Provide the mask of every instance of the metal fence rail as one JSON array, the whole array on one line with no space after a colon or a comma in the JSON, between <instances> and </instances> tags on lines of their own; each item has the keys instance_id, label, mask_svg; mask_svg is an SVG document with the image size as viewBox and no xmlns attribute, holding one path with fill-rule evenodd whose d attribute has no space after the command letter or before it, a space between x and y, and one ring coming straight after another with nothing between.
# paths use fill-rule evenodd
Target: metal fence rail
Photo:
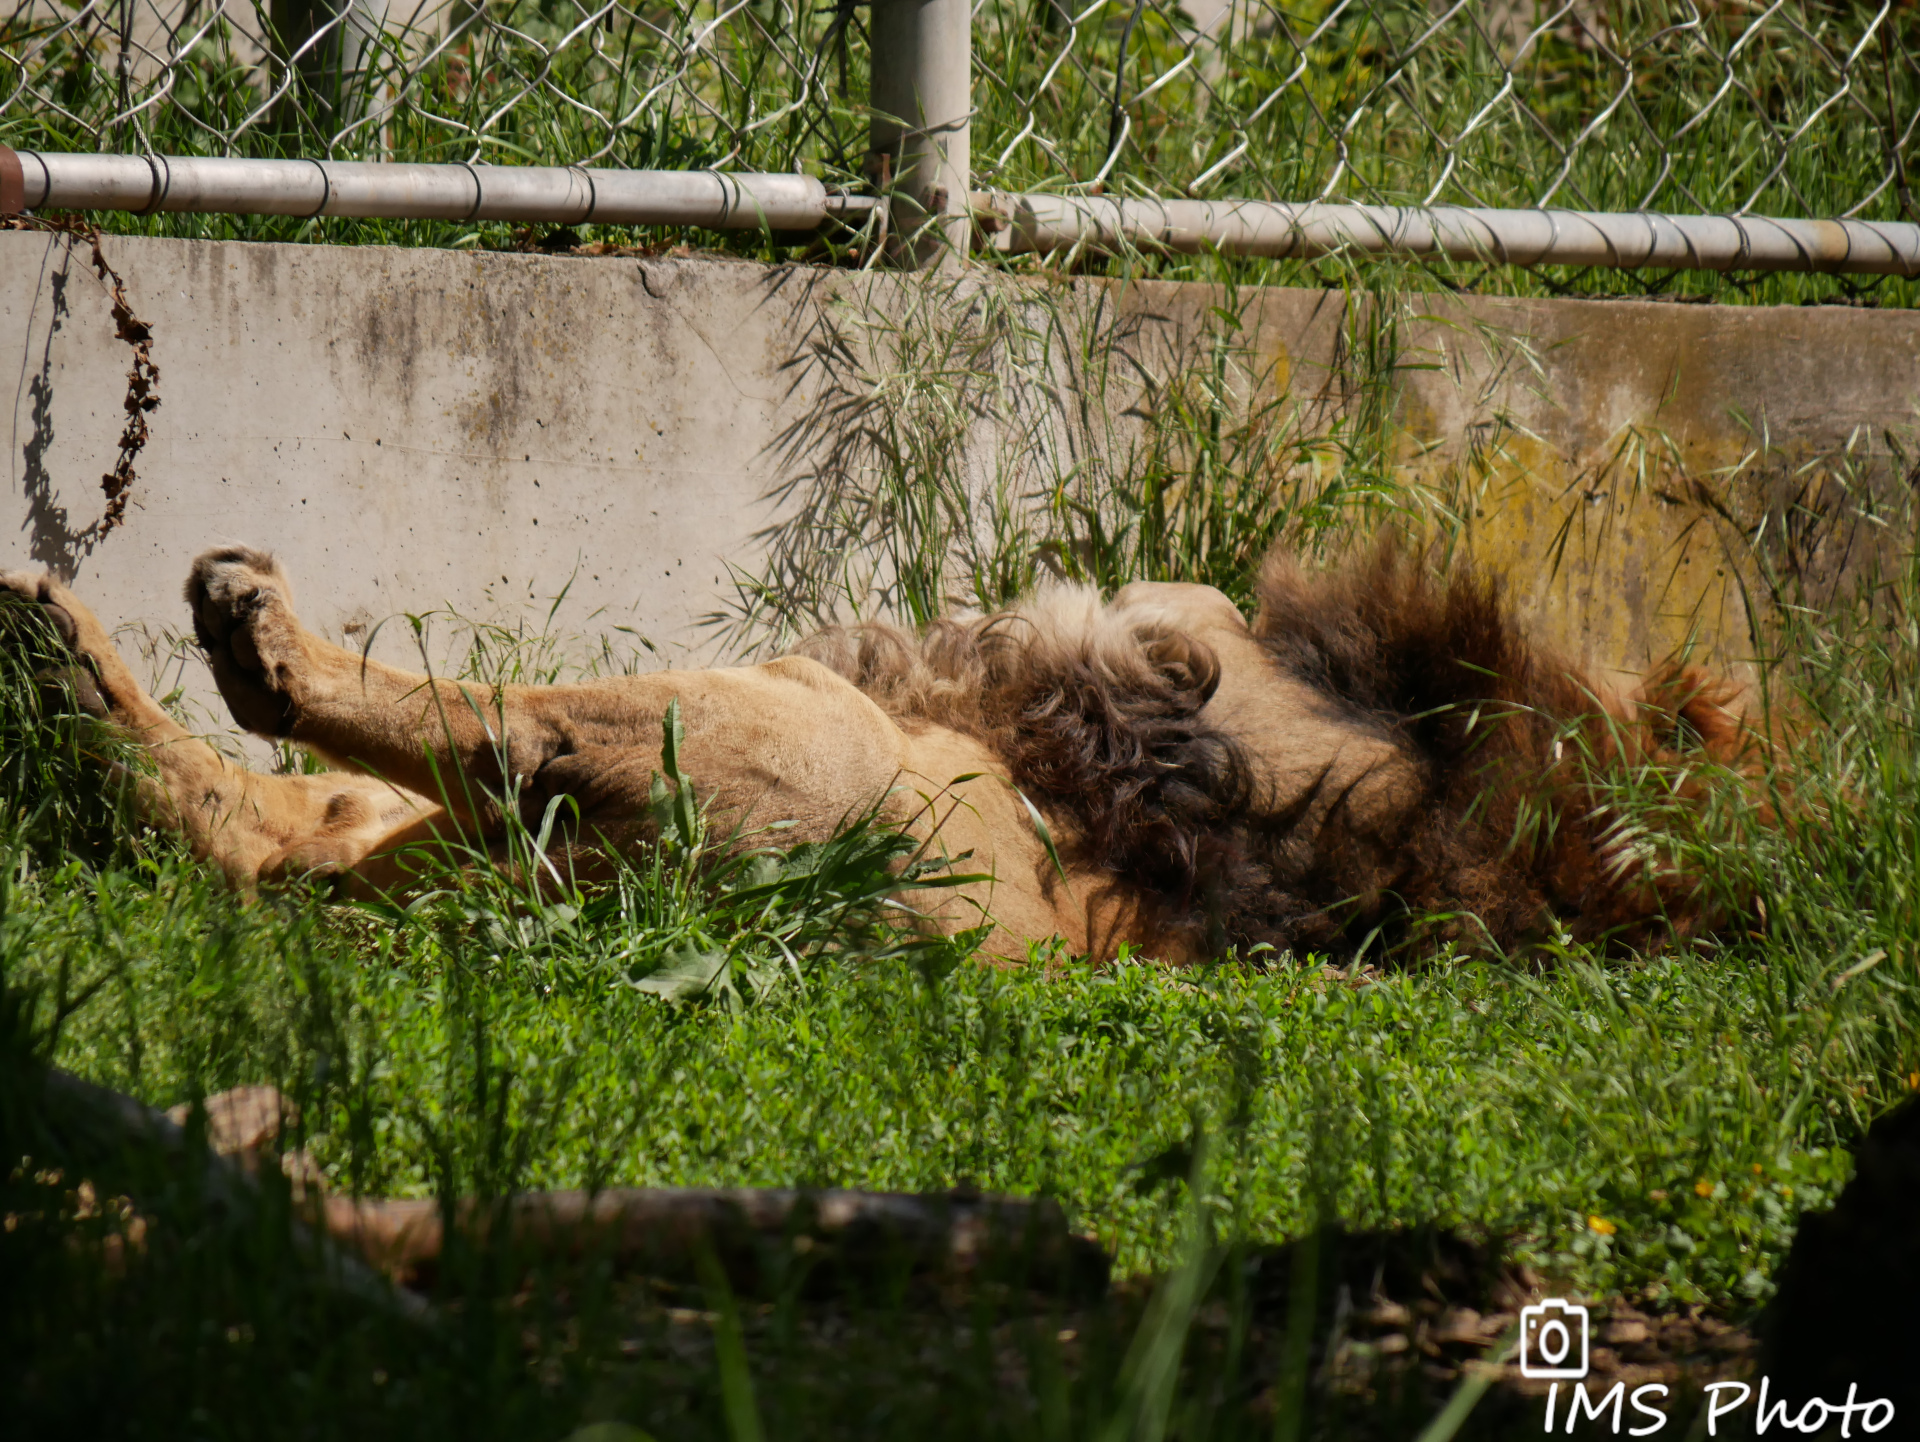
<instances>
[{"instance_id":1,"label":"metal fence rail","mask_svg":"<svg viewBox=\"0 0 1920 1442\"><path fill-rule=\"evenodd\" d=\"M1888 223L1917 220L1906 169L1920 110L1920 20L1891 4L1774 0L1101 0L978 0L957 43L932 21L904 26L905 0L820 5L768 0L0 0L0 142L22 150L810 173L834 189L874 189L914 175L917 206L962 212L968 144L972 187L1013 195L1503 209L1552 206L1594 213L1666 212ZM887 125L938 131L950 169L885 152ZM955 93L970 97L971 118L900 114L911 105L952 106ZM932 0L914 12L952 11L969 0Z\"/></svg>"},{"instance_id":2,"label":"metal fence rail","mask_svg":"<svg viewBox=\"0 0 1920 1442\"><path fill-rule=\"evenodd\" d=\"M104 155L0 151L0 214L18 210L114 210L141 213L206 213L687 226L715 229L812 230L832 219L859 220L874 206L872 199L830 195L818 178L792 174L588 169L580 167L446 165L312 160Z\"/></svg>"},{"instance_id":3,"label":"metal fence rail","mask_svg":"<svg viewBox=\"0 0 1920 1442\"><path fill-rule=\"evenodd\" d=\"M1820 221L1753 216L1706 216L1537 209L1409 207L1351 204L1136 199L1031 195L978 197L995 222L990 244L1009 253L1071 250L1075 245L1191 253L1211 248L1227 254L1304 259L1335 254L1440 257L1491 264L1596 266L1607 268L1768 272L1817 271L1920 277L1920 225L1906 222Z\"/></svg>"}]
</instances>

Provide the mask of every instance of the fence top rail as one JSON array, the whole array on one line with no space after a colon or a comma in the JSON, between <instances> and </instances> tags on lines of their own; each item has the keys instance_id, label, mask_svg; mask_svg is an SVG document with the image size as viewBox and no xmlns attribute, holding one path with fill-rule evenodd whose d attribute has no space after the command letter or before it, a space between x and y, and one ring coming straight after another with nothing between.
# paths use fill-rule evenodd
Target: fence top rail
<instances>
[{"instance_id":1,"label":"fence top rail","mask_svg":"<svg viewBox=\"0 0 1920 1442\"><path fill-rule=\"evenodd\" d=\"M1744 215L1676 215L1652 212L1593 212L1545 208L1521 209L1145 199L980 192L973 199L995 249L1008 253L1066 251L1078 247L1188 253L1215 250L1226 254L1280 258L1313 258L1337 253L1447 258L1526 267L1552 265L1727 271L1799 271L1913 277L1920 274L1920 225L1904 222L1810 220Z\"/></svg>"},{"instance_id":2,"label":"fence top rail","mask_svg":"<svg viewBox=\"0 0 1920 1442\"><path fill-rule=\"evenodd\" d=\"M1920 224L1630 212L1131 198L974 192L972 213L987 248L1006 254L1098 249L1306 258L1337 254L1436 256L1518 266L1554 265L1920 276ZM787 174L225 158L14 151L0 145L0 213L49 209L582 223L799 231L861 218L878 203L871 197L834 195L815 177Z\"/></svg>"},{"instance_id":3,"label":"fence top rail","mask_svg":"<svg viewBox=\"0 0 1920 1442\"><path fill-rule=\"evenodd\" d=\"M0 146L0 175L19 177L15 211L42 208L308 216L693 226L722 229L806 230L871 207L870 198L831 196L819 178L790 174L588 169L583 167L501 166L12 151Z\"/></svg>"},{"instance_id":4,"label":"fence top rail","mask_svg":"<svg viewBox=\"0 0 1920 1442\"><path fill-rule=\"evenodd\" d=\"M973 185L1006 191L1380 204L1920 220L1909 173L1920 138L1920 32L1893 1L1777 0L1708 5L1676 0L958 0L966 27L952 43L908 44L888 27L908 0L826 6L715 0L323 0L290 9L267 0L0 0L0 141L22 150L124 152L810 173L846 185L868 174L870 121L883 109L912 126L938 94L967 94Z\"/></svg>"}]
</instances>

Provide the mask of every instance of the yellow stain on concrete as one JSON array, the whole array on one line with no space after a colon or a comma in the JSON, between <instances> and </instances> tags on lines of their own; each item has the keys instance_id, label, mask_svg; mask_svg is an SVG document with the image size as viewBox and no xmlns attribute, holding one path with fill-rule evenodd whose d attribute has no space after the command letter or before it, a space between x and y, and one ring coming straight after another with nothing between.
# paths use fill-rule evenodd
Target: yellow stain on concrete
<instances>
[{"instance_id":1,"label":"yellow stain on concrete","mask_svg":"<svg viewBox=\"0 0 1920 1442\"><path fill-rule=\"evenodd\" d=\"M1476 563L1501 578L1534 637L1602 678L1621 684L1669 660L1689 659L1737 671L1745 669L1755 652L1748 597L1763 595L1757 568L1710 477L1717 468L1737 468L1741 456L1690 454L1684 470L1625 435L1611 457L1577 465L1535 437L1509 431L1477 455L1412 466L1410 474L1430 497L1435 530Z\"/></svg>"}]
</instances>

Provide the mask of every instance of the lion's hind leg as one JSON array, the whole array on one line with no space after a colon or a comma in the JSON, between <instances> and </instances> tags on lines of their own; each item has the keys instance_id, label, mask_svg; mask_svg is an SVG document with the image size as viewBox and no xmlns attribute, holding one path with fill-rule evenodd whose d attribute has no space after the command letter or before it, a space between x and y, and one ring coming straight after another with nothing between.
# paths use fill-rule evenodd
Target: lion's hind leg
<instances>
[{"instance_id":1,"label":"lion's hind leg","mask_svg":"<svg viewBox=\"0 0 1920 1442\"><path fill-rule=\"evenodd\" d=\"M172 727L171 717L150 698L124 662L102 623L69 589L47 574L21 571L0 571L0 594L16 603L36 607L74 663L66 669L64 678L72 684L77 702L88 712L136 733Z\"/></svg>"},{"instance_id":2,"label":"lion's hind leg","mask_svg":"<svg viewBox=\"0 0 1920 1442\"><path fill-rule=\"evenodd\" d=\"M212 862L242 889L260 879L320 867L331 869L358 861L384 836L416 817L425 805L418 797L370 777L349 775L275 776L238 767L179 724L146 691L125 664L103 624L79 598L52 577L28 572L0 572L0 593L39 608L74 663L66 670L80 705L112 726L151 763L134 776L135 807L145 823L180 834L196 857Z\"/></svg>"}]
</instances>

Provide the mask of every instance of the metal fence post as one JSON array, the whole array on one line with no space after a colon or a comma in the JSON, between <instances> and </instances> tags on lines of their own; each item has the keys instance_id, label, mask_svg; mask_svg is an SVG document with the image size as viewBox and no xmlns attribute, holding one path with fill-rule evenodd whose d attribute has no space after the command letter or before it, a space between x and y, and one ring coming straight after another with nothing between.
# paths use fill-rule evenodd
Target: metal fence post
<instances>
[{"instance_id":1,"label":"metal fence post","mask_svg":"<svg viewBox=\"0 0 1920 1442\"><path fill-rule=\"evenodd\" d=\"M365 108L366 69L385 27L389 0L270 0L268 8L275 54L280 63L298 71L304 96L289 96L282 110L290 120L305 106L322 126L333 130L355 121ZM318 34L320 38L296 60L292 58Z\"/></svg>"},{"instance_id":2,"label":"metal fence post","mask_svg":"<svg viewBox=\"0 0 1920 1442\"><path fill-rule=\"evenodd\" d=\"M881 192L890 195L890 250L897 263L925 266L966 255L970 228L971 0L873 0L871 15L871 129L869 175Z\"/></svg>"}]
</instances>

